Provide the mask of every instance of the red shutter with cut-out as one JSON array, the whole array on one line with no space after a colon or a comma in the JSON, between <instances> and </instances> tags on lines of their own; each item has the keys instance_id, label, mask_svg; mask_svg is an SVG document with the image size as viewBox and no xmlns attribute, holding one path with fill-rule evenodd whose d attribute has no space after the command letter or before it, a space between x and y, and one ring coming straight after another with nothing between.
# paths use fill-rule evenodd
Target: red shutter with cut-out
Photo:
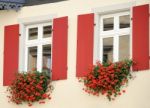
<instances>
[{"instance_id":1,"label":"red shutter with cut-out","mask_svg":"<svg viewBox=\"0 0 150 108\"><path fill-rule=\"evenodd\" d=\"M4 62L3 66L4 64L3 69L3 85L6 86L11 84L11 83L15 78L15 76L18 71L18 66L19 50L19 25L17 24L15 25L13 25L5 26L4 31Z\"/></svg>"},{"instance_id":2,"label":"red shutter with cut-out","mask_svg":"<svg viewBox=\"0 0 150 108\"><path fill-rule=\"evenodd\" d=\"M133 70L135 71L140 70L145 70L149 69L149 5L147 4L148 5L144 5L133 7L133 27L132 31L133 35L133 59L136 63L137 64L133 66Z\"/></svg>"},{"instance_id":3,"label":"red shutter with cut-out","mask_svg":"<svg viewBox=\"0 0 150 108\"><path fill-rule=\"evenodd\" d=\"M62 18L57 18L53 20L53 37L52 52L52 80L59 80L66 79L67 77L67 44L68 36L67 38L68 34L68 17L60 17Z\"/></svg>"},{"instance_id":4,"label":"red shutter with cut-out","mask_svg":"<svg viewBox=\"0 0 150 108\"><path fill-rule=\"evenodd\" d=\"M94 30L94 14L93 13L89 14L79 15L78 17L77 34L77 60L76 71L76 75L77 77L81 77L85 76L85 75L88 71L89 65L90 67L93 63L93 42L94 38L93 40Z\"/></svg>"}]
</instances>

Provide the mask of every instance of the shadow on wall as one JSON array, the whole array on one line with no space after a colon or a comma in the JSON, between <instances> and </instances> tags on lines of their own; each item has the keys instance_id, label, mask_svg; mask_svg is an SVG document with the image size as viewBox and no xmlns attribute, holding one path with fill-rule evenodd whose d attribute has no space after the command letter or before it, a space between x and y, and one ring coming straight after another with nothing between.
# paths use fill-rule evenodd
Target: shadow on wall
<instances>
[{"instance_id":1,"label":"shadow on wall","mask_svg":"<svg viewBox=\"0 0 150 108\"><path fill-rule=\"evenodd\" d=\"M25 6L39 5L41 4L52 3L57 2L66 1L68 0L26 0L26 2Z\"/></svg>"}]
</instances>

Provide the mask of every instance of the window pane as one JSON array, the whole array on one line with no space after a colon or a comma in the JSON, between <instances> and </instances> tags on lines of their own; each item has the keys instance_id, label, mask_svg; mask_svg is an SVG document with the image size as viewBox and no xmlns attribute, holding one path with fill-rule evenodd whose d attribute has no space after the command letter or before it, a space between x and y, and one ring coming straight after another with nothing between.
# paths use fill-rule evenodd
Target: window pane
<instances>
[{"instance_id":1,"label":"window pane","mask_svg":"<svg viewBox=\"0 0 150 108\"><path fill-rule=\"evenodd\" d=\"M119 17L120 23L120 28L126 28L130 27L130 16L128 15L123 15L125 16L121 16Z\"/></svg>"},{"instance_id":2,"label":"window pane","mask_svg":"<svg viewBox=\"0 0 150 108\"><path fill-rule=\"evenodd\" d=\"M104 26L103 31L113 30L114 28L114 18L112 16L111 18L107 18L103 19L103 28Z\"/></svg>"},{"instance_id":3,"label":"window pane","mask_svg":"<svg viewBox=\"0 0 150 108\"><path fill-rule=\"evenodd\" d=\"M104 38L103 41L103 62L106 62L111 61L112 63L113 59L113 38L111 37L109 38Z\"/></svg>"},{"instance_id":4,"label":"window pane","mask_svg":"<svg viewBox=\"0 0 150 108\"><path fill-rule=\"evenodd\" d=\"M50 76L51 62L51 45L49 44L47 45L43 45L43 72L46 72L47 75Z\"/></svg>"},{"instance_id":5,"label":"window pane","mask_svg":"<svg viewBox=\"0 0 150 108\"><path fill-rule=\"evenodd\" d=\"M52 30L52 26L44 26L43 29L43 38L51 37Z\"/></svg>"},{"instance_id":6,"label":"window pane","mask_svg":"<svg viewBox=\"0 0 150 108\"><path fill-rule=\"evenodd\" d=\"M130 42L129 35L123 35L125 36L120 36L119 39L119 60L129 59L127 58L129 58L130 48Z\"/></svg>"},{"instance_id":7,"label":"window pane","mask_svg":"<svg viewBox=\"0 0 150 108\"><path fill-rule=\"evenodd\" d=\"M29 47L28 50L28 69L29 71L34 70L36 70L37 64L37 47Z\"/></svg>"},{"instance_id":8,"label":"window pane","mask_svg":"<svg viewBox=\"0 0 150 108\"><path fill-rule=\"evenodd\" d=\"M37 39L38 35L38 28L30 28L29 31L29 40L32 40Z\"/></svg>"}]
</instances>

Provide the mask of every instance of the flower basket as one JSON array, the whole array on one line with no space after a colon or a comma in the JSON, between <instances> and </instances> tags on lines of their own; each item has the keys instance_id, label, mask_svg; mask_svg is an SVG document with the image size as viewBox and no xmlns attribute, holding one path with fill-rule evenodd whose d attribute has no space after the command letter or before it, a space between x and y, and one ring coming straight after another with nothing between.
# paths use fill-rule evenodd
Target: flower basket
<instances>
[{"instance_id":1,"label":"flower basket","mask_svg":"<svg viewBox=\"0 0 150 108\"><path fill-rule=\"evenodd\" d=\"M44 99L51 99L50 94L50 93L53 89L53 87L52 87L50 79L45 72L41 72L41 73L37 71L35 71L31 72L19 73L16 75L16 79L13 82L8 88L8 92L11 94L7 97L9 98L11 102L13 102L17 104L22 104L24 102L28 103L29 106L31 106L34 102L45 103Z\"/></svg>"},{"instance_id":2,"label":"flower basket","mask_svg":"<svg viewBox=\"0 0 150 108\"><path fill-rule=\"evenodd\" d=\"M88 93L97 96L99 96L99 94L105 95L110 101L115 99L115 97L122 94L122 92L125 93L125 90L122 90L123 86L127 85L129 79L133 78L131 73L130 70L131 66L133 65L133 61L131 60L124 60L126 61L122 61L114 63L105 63L101 64L100 62L96 62L98 63L89 68L89 71L85 77L79 78L79 81L84 83L85 88L84 86L83 90Z\"/></svg>"}]
</instances>

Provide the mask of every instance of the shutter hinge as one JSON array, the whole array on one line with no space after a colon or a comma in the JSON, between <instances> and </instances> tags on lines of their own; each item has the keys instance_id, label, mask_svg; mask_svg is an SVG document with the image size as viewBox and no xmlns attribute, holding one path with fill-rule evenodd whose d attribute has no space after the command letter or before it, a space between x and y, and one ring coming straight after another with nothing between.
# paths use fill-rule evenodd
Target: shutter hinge
<instances>
[{"instance_id":1,"label":"shutter hinge","mask_svg":"<svg viewBox=\"0 0 150 108\"><path fill-rule=\"evenodd\" d=\"M21 34L18 35L21 36Z\"/></svg>"},{"instance_id":2,"label":"shutter hinge","mask_svg":"<svg viewBox=\"0 0 150 108\"><path fill-rule=\"evenodd\" d=\"M133 18L130 19L133 20Z\"/></svg>"},{"instance_id":3,"label":"shutter hinge","mask_svg":"<svg viewBox=\"0 0 150 108\"><path fill-rule=\"evenodd\" d=\"M96 23L94 23L94 26L96 26Z\"/></svg>"}]
</instances>

